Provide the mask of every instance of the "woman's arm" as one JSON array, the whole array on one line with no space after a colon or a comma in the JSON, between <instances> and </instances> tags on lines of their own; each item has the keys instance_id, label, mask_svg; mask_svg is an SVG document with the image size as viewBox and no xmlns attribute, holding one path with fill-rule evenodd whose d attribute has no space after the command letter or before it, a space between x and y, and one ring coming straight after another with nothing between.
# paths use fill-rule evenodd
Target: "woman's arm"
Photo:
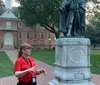
<instances>
[{"instance_id":1,"label":"woman's arm","mask_svg":"<svg viewBox=\"0 0 100 85\"><path fill-rule=\"evenodd\" d=\"M19 71L15 72L15 76L17 77L21 77L25 75L28 71L26 70L22 71Z\"/></svg>"},{"instance_id":2,"label":"woman's arm","mask_svg":"<svg viewBox=\"0 0 100 85\"><path fill-rule=\"evenodd\" d=\"M36 71L37 69L37 67L33 67L26 70L22 71L16 71L15 74L16 77L21 77L25 75L27 73L32 71Z\"/></svg>"}]
</instances>

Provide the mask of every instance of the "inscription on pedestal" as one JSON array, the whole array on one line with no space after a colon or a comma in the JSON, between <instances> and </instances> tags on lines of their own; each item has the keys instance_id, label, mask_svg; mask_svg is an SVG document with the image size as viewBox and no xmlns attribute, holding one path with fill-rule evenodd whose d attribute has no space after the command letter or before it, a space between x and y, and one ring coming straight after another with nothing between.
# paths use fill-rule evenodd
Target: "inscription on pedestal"
<instances>
[{"instance_id":1,"label":"inscription on pedestal","mask_svg":"<svg viewBox=\"0 0 100 85\"><path fill-rule=\"evenodd\" d=\"M86 55L86 51L85 53L84 49L80 48L71 48L69 52L69 55L71 62L76 63L83 63L85 61Z\"/></svg>"},{"instance_id":2,"label":"inscription on pedestal","mask_svg":"<svg viewBox=\"0 0 100 85\"><path fill-rule=\"evenodd\" d=\"M83 70L79 70L79 69L75 71L74 76L74 81L83 80L85 78L85 74L84 76Z\"/></svg>"}]
</instances>

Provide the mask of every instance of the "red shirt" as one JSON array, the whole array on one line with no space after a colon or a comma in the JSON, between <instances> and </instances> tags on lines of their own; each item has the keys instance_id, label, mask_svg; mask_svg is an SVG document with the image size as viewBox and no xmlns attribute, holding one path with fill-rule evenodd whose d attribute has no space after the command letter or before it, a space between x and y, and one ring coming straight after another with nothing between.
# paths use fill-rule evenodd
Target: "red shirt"
<instances>
[{"instance_id":1,"label":"red shirt","mask_svg":"<svg viewBox=\"0 0 100 85\"><path fill-rule=\"evenodd\" d=\"M33 67L37 65L36 64L35 60L31 57L26 58L28 59L24 59L22 56L20 57L16 60L14 68L14 72L18 71L22 71L30 68L31 64ZM27 73L23 76L18 78L19 81L22 82L31 82L31 78L32 76L36 76L36 72L29 72ZM31 62L31 63L30 64L30 62Z\"/></svg>"}]
</instances>

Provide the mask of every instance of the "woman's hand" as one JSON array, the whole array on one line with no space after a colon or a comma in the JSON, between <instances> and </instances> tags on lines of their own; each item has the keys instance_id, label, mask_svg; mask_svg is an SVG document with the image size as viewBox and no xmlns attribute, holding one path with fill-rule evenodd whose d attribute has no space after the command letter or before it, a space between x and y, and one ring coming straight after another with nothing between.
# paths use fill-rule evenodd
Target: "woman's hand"
<instances>
[{"instance_id":1,"label":"woman's hand","mask_svg":"<svg viewBox=\"0 0 100 85\"><path fill-rule=\"evenodd\" d=\"M37 75L38 75L42 73L45 75L46 75L46 70L44 69L38 69L37 71L36 69Z\"/></svg>"},{"instance_id":2,"label":"woman's hand","mask_svg":"<svg viewBox=\"0 0 100 85\"><path fill-rule=\"evenodd\" d=\"M41 74L42 72L45 76L46 74L46 70L45 69L41 69Z\"/></svg>"},{"instance_id":3,"label":"woman's hand","mask_svg":"<svg viewBox=\"0 0 100 85\"><path fill-rule=\"evenodd\" d=\"M37 69L37 66L33 66L35 67L32 67L26 70L29 72L38 70Z\"/></svg>"}]
</instances>

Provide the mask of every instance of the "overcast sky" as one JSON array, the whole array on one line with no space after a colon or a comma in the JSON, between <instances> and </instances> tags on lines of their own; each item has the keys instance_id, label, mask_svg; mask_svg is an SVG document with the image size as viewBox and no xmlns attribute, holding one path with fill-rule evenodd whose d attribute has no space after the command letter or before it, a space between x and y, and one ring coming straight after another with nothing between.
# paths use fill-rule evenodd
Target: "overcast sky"
<instances>
[{"instance_id":1,"label":"overcast sky","mask_svg":"<svg viewBox=\"0 0 100 85\"><path fill-rule=\"evenodd\" d=\"M16 2L14 1L16 0L13 0L13 6L19 7L18 6L20 5ZM5 0L2 1L4 2Z\"/></svg>"}]
</instances>

